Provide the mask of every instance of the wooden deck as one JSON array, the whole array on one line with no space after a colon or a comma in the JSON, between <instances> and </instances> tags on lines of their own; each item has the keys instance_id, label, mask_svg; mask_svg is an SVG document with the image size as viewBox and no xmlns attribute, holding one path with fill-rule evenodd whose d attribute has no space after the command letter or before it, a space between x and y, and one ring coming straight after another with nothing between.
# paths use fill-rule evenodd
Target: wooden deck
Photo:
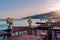
<instances>
[{"instance_id":1,"label":"wooden deck","mask_svg":"<svg viewBox=\"0 0 60 40\"><path fill-rule=\"evenodd\" d=\"M10 37L3 39L6 40L41 40L41 37L40 36L36 36L28 35L17 35L19 36Z\"/></svg>"},{"instance_id":2,"label":"wooden deck","mask_svg":"<svg viewBox=\"0 0 60 40\"><path fill-rule=\"evenodd\" d=\"M0 31L0 36L3 36L8 34L9 33L1 30Z\"/></svg>"},{"instance_id":3,"label":"wooden deck","mask_svg":"<svg viewBox=\"0 0 60 40\"><path fill-rule=\"evenodd\" d=\"M45 24L43 25L35 26L27 27L29 26L13 26L12 31L13 29L13 33L23 31L27 31L28 36L29 35L32 35L32 30L33 30L35 35L36 35L36 31L37 29L42 30L48 30L49 27L46 25L46 23L42 23L41 24ZM59 24L54 23L53 26L60 26ZM58 31L58 29L56 30L57 29L52 29L52 31ZM12 30L10 30L8 31L9 30L4 30L9 32ZM36 24L40 24L41 23L38 23ZM60 32L60 29L59 30ZM52 35L51 34L51 36L52 36ZM51 38L51 40L52 40L52 39Z\"/></svg>"},{"instance_id":4,"label":"wooden deck","mask_svg":"<svg viewBox=\"0 0 60 40\"><path fill-rule=\"evenodd\" d=\"M6 36L7 38L7 34L8 36L9 32L7 32L0 30L0 36L3 36L3 40Z\"/></svg>"}]
</instances>

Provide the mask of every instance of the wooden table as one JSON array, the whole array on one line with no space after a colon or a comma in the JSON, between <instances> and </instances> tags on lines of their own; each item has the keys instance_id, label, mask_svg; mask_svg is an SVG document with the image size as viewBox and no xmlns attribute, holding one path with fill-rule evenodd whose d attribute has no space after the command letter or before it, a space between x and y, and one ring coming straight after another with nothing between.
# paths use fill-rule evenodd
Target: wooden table
<instances>
[{"instance_id":1,"label":"wooden table","mask_svg":"<svg viewBox=\"0 0 60 40\"><path fill-rule=\"evenodd\" d=\"M32 35L32 29L30 27L26 26L13 26L13 32L18 32L18 35L20 31L27 31L28 36L29 35Z\"/></svg>"},{"instance_id":2,"label":"wooden table","mask_svg":"<svg viewBox=\"0 0 60 40\"><path fill-rule=\"evenodd\" d=\"M30 26L32 27L24 26L13 26L14 32L25 31L27 31L27 34L32 35L32 30L34 30L40 26Z\"/></svg>"},{"instance_id":3,"label":"wooden table","mask_svg":"<svg viewBox=\"0 0 60 40\"><path fill-rule=\"evenodd\" d=\"M60 27L53 27L53 29L52 29L55 33L54 40L56 39L57 40L57 38L56 33L60 33L56 31L60 31Z\"/></svg>"},{"instance_id":4,"label":"wooden table","mask_svg":"<svg viewBox=\"0 0 60 40\"><path fill-rule=\"evenodd\" d=\"M30 26L32 27L24 26L12 26L16 29L15 30L19 31L23 30L27 30L28 34L31 35L32 35L32 31L34 31L34 34L37 35L36 32L37 29L42 30L48 30L49 27L41 25L42 26L39 25L37 26ZM52 35L52 34L51 33L51 35ZM51 38L50 37L50 39L51 39Z\"/></svg>"},{"instance_id":5,"label":"wooden table","mask_svg":"<svg viewBox=\"0 0 60 40\"><path fill-rule=\"evenodd\" d=\"M10 37L3 39L6 40L42 40L40 39L41 37L40 36L36 36L28 35L20 35L16 36Z\"/></svg>"},{"instance_id":6,"label":"wooden table","mask_svg":"<svg viewBox=\"0 0 60 40\"><path fill-rule=\"evenodd\" d=\"M38 26L40 27L33 28L35 33L35 35L37 35L36 32L37 29L42 30L48 30L49 27L45 26L47 27L42 26ZM57 38L56 33L60 33L57 31L60 31L60 27L54 27L53 26L52 31L54 31L55 35L54 36L54 40L56 39L57 40ZM49 40L52 40L52 32L49 38L51 39Z\"/></svg>"},{"instance_id":7,"label":"wooden table","mask_svg":"<svg viewBox=\"0 0 60 40\"><path fill-rule=\"evenodd\" d=\"M8 34L9 33L1 30L0 31L0 36Z\"/></svg>"},{"instance_id":8,"label":"wooden table","mask_svg":"<svg viewBox=\"0 0 60 40\"><path fill-rule=\"evenodd\" d=\"M48 30L49 28L47 23L42 23L38 22L35 24L40 24L40 26L34 29L44 30ZM48 38L50 40L52 40L52 32L51 32ZM36 34L36 30L34 30L35 32L35 36Z\"/></svg>"},{"instance_id":9,"label":"wooden table","mask_svg":"<svg viewBox=\"0 0 60 40\"><path fill-rule=\"evenodd\" d=\"M32 36L32 30L34 30L35 34L36 35L37 35L36 32L37 29L42 30L48 30L49 27L46 25L45 24L44 22L43 25L33 26L30 27L26 26L27 27L23 26L25 27L21 26L13 26L17 28L15 29L22 30L27 30L30 36L31 34ZM52 40L52 32L49 38ZM58 31L58 30L53 28L52 31Z\"/></svg>"},{"instance_id":10,"label":"wooden table","mask_svg":"<svg viewBox=\"0 0 60 40\"><path fill-rule=\"evenodd\" d=\"M52 31L54 31L55 32L54 40L56 39L57 40L57 36L56 36L57 31L60 31L60 27L57 27L57 26L60 26L60 24L55 22L55 23L52 23L52 26L53 26ZM46 23L40 23L40 22L37 22L36 24L40 24L40 27L38 27L37 29L48 30L49 27L45 26L46 25ZM41 24L43 24L43 26L41 26ZM35 33L36 33L36 30L35 30ZM56 26L55 28L54 26ZM44 26L45 26L45 27ZM35 34L36 35L36 34ZM52 35L52 34L51 35ZM52 37L52 36L51 37Z\"/></svg>"}]
</instances>

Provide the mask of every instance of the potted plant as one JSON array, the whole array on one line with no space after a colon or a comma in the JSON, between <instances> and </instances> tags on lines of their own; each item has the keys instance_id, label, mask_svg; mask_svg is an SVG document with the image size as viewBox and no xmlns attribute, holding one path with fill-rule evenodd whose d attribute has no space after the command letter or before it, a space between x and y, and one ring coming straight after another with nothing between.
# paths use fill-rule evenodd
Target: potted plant
<instances>
[{"instance_id":1,"label":"potted plant","mask_svg":"<svg viewBox=\"0 0 60 40\"><path fill-rule=\"evenodd\" d=\"M13 23L13 19L8 17L6 20L7 25L8 23L8 27L10 30L10 28Z\"/></svg>"},{"instance_id":2,"label":"potted plant","mask_svg":"<svg viewBox=\"0 0 60 40\"><path fill-rule=\"evenodd\" d=\"M29 26L30 28L32 21L32 19L30 18L28 20Z\"/></svg>"},{"instance_id":3,"label":"potted plant","mask_svg":"<svg viewBox=\"0 0 60 40\"><path fill-rule=\"evenodd\" d=\"M54 17L50 16L49 15L47 23L49 27L52 25L53 18Z\"/></svg>"}]
</instances>

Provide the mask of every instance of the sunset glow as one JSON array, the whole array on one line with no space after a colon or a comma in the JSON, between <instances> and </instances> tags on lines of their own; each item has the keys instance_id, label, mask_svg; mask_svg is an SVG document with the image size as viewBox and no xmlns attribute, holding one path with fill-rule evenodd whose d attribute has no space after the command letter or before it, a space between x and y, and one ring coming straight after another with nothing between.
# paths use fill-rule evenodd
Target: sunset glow
<instances>
[{"instance_id":1,"label":"sunset glow","mask_svg":"<svg viewBox=\"0 0 60 40\"><path fill-rule=\"evenodd\" d=\"M34 15L39 14L41 14L53 11L58 10L60 10L60 0L0 0L0 18L5 18L9 17L16 18L21 18Z\"/></svg>"},{"instance_id":2,"label":"sunset glow","mask_svg":"<svg viewBox=\"0 0 60 40\"><path fill-rule=\"evenodd\" d=\"M55 11L55 15L59 17L60 17L60 10L56 10L58 11Z\"/></svg>"},{"instance_id":3,"label":"sunset glow","mask_svg":"<svg viewBox=\"0 0 60 40\"><path fill-rule=\"evenodd\" d=\"M53 11L60 10L60 3L57 3L55 4L51 7L52 12Z\"/></svg>"}]
</instances>

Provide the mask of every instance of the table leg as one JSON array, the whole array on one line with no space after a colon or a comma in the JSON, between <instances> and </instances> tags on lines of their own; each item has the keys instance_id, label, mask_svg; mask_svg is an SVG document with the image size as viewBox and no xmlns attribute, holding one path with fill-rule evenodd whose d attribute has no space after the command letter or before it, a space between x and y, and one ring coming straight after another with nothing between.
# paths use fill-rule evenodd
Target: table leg
<instances>
[{"instance_id":1,"label":"table leg","mask_svg":"<svg viewBox=\"0 0 60 40\"><path fill-rule=\"evenodd\" d=\"M56 30L55 33L54 40L57 40Z\"/></svg>"},{"instance_id":2,"label":"table leg","mask_svg":"<svg viewBox=\"0 0 60 40\"><path fill-rule=\"evenodd\" d=\"M3 39L7 36L5 35L4 35Z\"/></svg>"},{"instance_id":3,"label":"table leg","mask_svg":"<svg viewBox=\"0 0 60 40\"><path fill-rule=\"evenodd\" d=\"M20 32L18 32L18 35L20 35Z\"/></svg>"},{"instance_id":4,"label":"table leg","mask_svg":"<svg viewBox=\"0 0 60 40\"><path fill-rule=\"evenodd\" d=\"M29 32L26 32L30 35L32 35L32 29L30 27L27 31Z\"/></svg>"},{"instance_id":5,"label":"table leg","mask_svg":"<svg viewBox=\"0 0 60 40\"><path fill-rule=\"evenodd\" d=\"M37 33L36 29L34 29L34 35L38 35L35 33Z\"/></svg>"},{"instance_id":6,"label":"table leg","mask_svg":"<svg viewBox=\"0 0 60 40\"><path fill-rule=\"evenodd\" d=\"M32 31L33 31L30 27L30 35L32 35Z\"/></svg>"},{"instance_id":7,"label":"table leg","mask_svg":"<svg viewBox=\"0 0 60 40\"><path fill-rule=\"evenodd\" d=\"M48 40L52 40L52 31L51 33L48 37Z\"/></svg>"}]
</instances>

